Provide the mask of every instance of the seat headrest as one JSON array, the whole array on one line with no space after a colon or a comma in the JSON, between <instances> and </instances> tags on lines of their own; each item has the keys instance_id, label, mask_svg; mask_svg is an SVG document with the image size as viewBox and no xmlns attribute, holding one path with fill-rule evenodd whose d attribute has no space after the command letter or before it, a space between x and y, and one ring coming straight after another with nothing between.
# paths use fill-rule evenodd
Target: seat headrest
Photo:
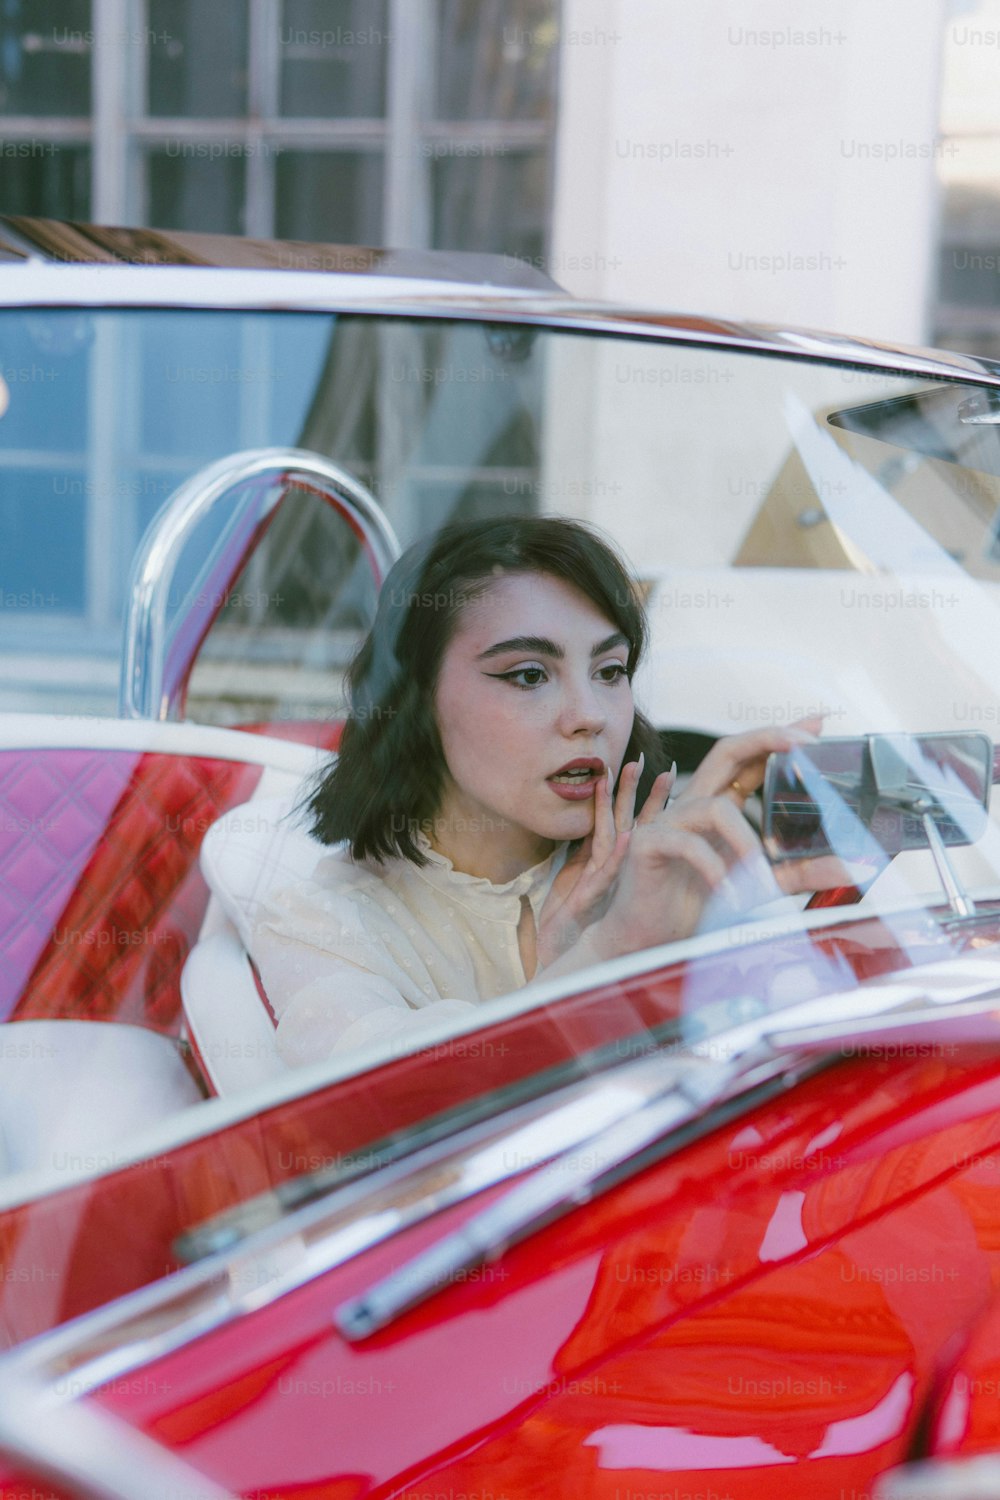
<instances>
[{"instance_id":1,"label":"seat headrest","mask_svg":"<svg viewBox=\"0 0 1000 1500\"><path fill-rule=\"evenodd\" d=\"M285 795L248 802L223 815L206 833L199 858L204 879L238 932L244 947L248 949L251 930L261 901L273 891L309 879L319 860L331 850L313 838L302 825L302 814L296 811L297 797Z\"/></svg>"}]
</instances>

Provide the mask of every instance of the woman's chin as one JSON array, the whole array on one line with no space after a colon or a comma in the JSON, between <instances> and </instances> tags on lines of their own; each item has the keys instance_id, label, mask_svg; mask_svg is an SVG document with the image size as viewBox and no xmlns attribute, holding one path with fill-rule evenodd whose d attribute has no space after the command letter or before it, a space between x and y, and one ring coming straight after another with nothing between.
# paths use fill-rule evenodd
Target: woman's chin
<instances>
[{"instance_id":1,"label":"woman's chin","mask_svg":"<svg viewBox=\"0 0 1000 1500\"><path fill-rule=\"evenodd\" d=\"M559 842L575 841L585 838L592 833L594 824L593 805L592 801L585 804L571 805L553 816L545 830L545 836Z\"/></svg>"}]
</instances>

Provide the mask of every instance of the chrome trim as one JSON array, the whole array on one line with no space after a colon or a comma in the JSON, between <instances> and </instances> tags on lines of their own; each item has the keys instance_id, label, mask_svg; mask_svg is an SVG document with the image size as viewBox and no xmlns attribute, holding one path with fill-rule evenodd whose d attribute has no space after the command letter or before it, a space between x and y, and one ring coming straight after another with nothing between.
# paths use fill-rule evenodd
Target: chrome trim
<instances>
[{"instance_id":1,"label":"chrome trim","mask_svg":"<svg viewBox=\"0 0 1000 1500\"><path fill-rule=\"evenodd\" d=\"M968 893L953 866L943 839L929 812L924 812L922 816L923 825L937 872L953 914L964 921L978 917L976 905Z\"/></svg>"},{"instance_id":2,"label":"chrome trim","mask_svg":"<svg viewBox=\"0 0 1000 1500\"><path fill-rule=\"evenodd\" d=\"M22 1344L0 1358L0 1392L31 1381L52 1407L70 1402L266 1306L400 1232L474 1196L493 1185L545 1165L557 1151L585 1146L604 1127L626 1124L643 1102L669 1094L679 1076L704 1069L701 1060L687 1052L666 1051L638 1058L468 1129L358 1180L263 1227L248 1239ZM733 1099L758 1086L759 1077L738 1079ZM769 1060L770 1071L788 1073L793 1065L786 1058ZM707 1130L715 1127L710 1114L698 1122ZM724 1065L734 1075L743 1058ZM809 1070L822 1064L810 1058Z\"/></svg>"},{"instance_id":3,"label":"chrome trim","mask_svg":"<svg viewBox=\"0 0 1000 1500\"><path fill-rule=\"evenodd\" d=\"M371 493L343 467L320 455L301 449L275 447L240 452L217 460L186 480L167 500L150 525L136 555L131 576L126 617L118 710L123 718L177 719L192 661L171 662L166 618L168 597L182 549L197 525L228 492L253 480L261 481L244 499L207 566L206 629L214 614L211 605L221 585L230 586L242 562L250 536L269 519L289 488L301 481L322 489L328 504L347 514L362 533L372 553L378 585L402 550L393 530Z\"/></svg>"},{"instance_id":4,"label":"chrome trim","mask_svg":"<svg viewBox=\"0 0 1000 1500\"><path fill-rule=\"evenodd\" d=\"M40 1477L86 1500L234 1500L234 1496L180 1459L171 1450L95 1404L53 1403L50 1392L39 1382L22 1373L0 1372L0 1452L26 1469L28 1478Z\"/></svg>"},{"instance_id":5,"label":"chrome trim","mask_svg":"<svg viewBox=\"0 0 1000 1500\"><path fill-rule=\"evenodd\" d=\"M334 1320L346 1339L361 1342L479 1265L492 1262L512 1246L642 1169L647 1151L714 1105L792 1067L801 1048L834 1056L848 1044L863 1048L866 1041L904 1032L912 1036L957 1020L977 1039L1000 1045L1000 977L995 963L973 959L940 962L912 979L895 974L864 986L770 1011L678 1049L678 1076L653 1089L636 1109L591 1132L570 1151L562 1150L543 1167L335 1310Z\"/></svg>"},{"instance_id":6,"label":"chrome trim","mask_svg":"<svg viewBox=\"0 0 1000 1500\"><path fill-rule=\"evenodd\" d=\"M678 1069L677 1076L635 1108L619 1112L612 1122L573 1142L570 1150L561 1149L544 1168L522 1181L456 1229L440 1237L382 1279L334 1310L334 1321L347 1341L362 1341L478 1265L492 1262L525 1235L595 1197L603 1175L694 1119L720 1101L728 1085L744 1070L745 1058L740 1056L718 1062L688 1059L689 1075Z\"/></svg>"},{"instance_id":7,"label":"chrome trim","mask_svg":"<svg viewBox=\"0 0 1000 1500\"><path fill-rule=\"evenodd\" d=\"M447 1110L405 1133L395 1134L347 1157L338 1165L301 1174L193 1226L176 1238L171 1249L187 1264L220 1252L233 1253L250 1237L309 1203L327 1202L356 1182L360 1193L379 1196L402 1179L408 1184L404 1207L407 1226L546 1161L565 1148L577 1147L674 1085L687 1069L699 1067L699 1058L686 1055L676 1022L666 1022L625 1056L605 1044L577 1056L578 1076L553 1078L551 1068L482 1097L492 1106L486 1114L455 1118L456 1110ZM527 1096L512 1091L538 1084ZM413 1189L426 1177L426 1192ZM722 1008L726 1017L736 1013L727 1004Z\"/></svg>"},{"instance_id":8,"label":"chrome trim","mask_svg":"<svg viewBox=\"0 0 1000 1500\"><path fill-rule=\"evenodd\" d=\"M12 713L0 715L0 753L22 750L57 749L100 749L115 752L151 752L190 757L205 757L271 768L304 778L326 757L327 752L296 741L231 729L188 722L167 724L160 721L45 714Z\"/></svg>"},{"instance_id":9,"label":"chrome trim","mask_svg":"<svg viewBox=\"0 0 1000 1500\"><path fill-rule=\"evenodd\" d=\"M581 302L567 296L546 296L487 285L472 291L457 288L455 282L287 270L237 270L197 267L106 265L57 265L34 260L4 266L0 307L154 308L159 307L338 312L420 318L521 322L538 326L820 360L922 376L1000 386L1000 363L976 356L775 325L762 325L613 303Z\"/></svg>"}]
</instances>

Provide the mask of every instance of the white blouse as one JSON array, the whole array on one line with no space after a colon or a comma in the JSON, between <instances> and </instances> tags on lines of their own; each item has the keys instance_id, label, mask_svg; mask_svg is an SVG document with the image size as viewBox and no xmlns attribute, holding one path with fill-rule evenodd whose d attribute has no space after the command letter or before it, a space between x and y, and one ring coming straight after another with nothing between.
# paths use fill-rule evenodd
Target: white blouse
<instances>
[{"instance_id":1,"label":"white blouse","mask_svg":"<svg viewBox=\"0 0 1000 1500\"><path fill-rule=\"evenodd\" d=\"M287 1064L298 1065L390 1037L409 1038L430 1021L467 1013L476 1005L526 986L517 933L525 897L536 920L569 848L561 844L546 860L502 885L458 871L418 833L417 841L428 862L422 868L405 859L354 862L346 845L320 860L310 880L280 890L261 901L251 933L250 951L278 1020L277 1050Z\"/></svg>"}]
</instances>

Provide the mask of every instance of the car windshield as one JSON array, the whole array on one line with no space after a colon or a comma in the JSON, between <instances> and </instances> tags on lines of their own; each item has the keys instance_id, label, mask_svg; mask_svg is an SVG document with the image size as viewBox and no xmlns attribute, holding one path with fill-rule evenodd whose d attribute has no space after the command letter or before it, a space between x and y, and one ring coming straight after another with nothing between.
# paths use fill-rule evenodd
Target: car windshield
<instances>
[{"instance_id":1,"label":"car windshield","mask_svg":"<svg viewBox=\"0 0 1000 1500\"><path fill-rule=\"evenodd\" d=\"M822 739L946 735L959 757L981 755L988 804L1000 671L994 646L1000 601L1000 388L920 367L893 369L798 351L714 346L692 327L689 341L514 322L510 303L492 319L250 311L16 309L0 313L0 511L3 521L0 790L0 1000L5 1029L4 1170L72 1177L129 1161L137 1130L194 1133L207 1095L314 1087L322 1060L300 1077L274 1060L265 997L241 1011L215 963L231 912L210 898L197 862L207 831L225 814L281 820L348 714L347 667L372 622L379 585L396 552L452 523L511 516L567 516L599 529L624 555L649 618L649 649L634 678L635 699L686 780L718 737L819 719ZM832 842L864 890L861 905L810 907L808 890L706 914L701 929L670 949L634 953L613 975L498 996L428 1036L473 1071L502 1022L521 1061L483 1072L480 1092L641 1038L688 1017L699 1036L733 1025L745 1008L777 1007L865 980L852 958L851 924L878 917L909 965L942 958L994 935L959 923L1000 898L1000 842L994 816L951 828L944 868L924 824L925 775L911 756L903 776L913 834L892 857L865 862L866 844ZM529 1054L525 1016L548 1005L560 1043ZM330 1071L340 1079L379 1061L370 1045ZM864 810L837 791L843 764L822 785L864 823ZM422 1101L424 1116L478 1092L469 1084L449 1099ZM636 1000L634 977L653 972L667 978ZM754 796L745 811L760 833L765 809ZM297 851L287 879L309 875ZM581 1001L601 983L602 1010Z\"/></svg>"}]
</instances>

